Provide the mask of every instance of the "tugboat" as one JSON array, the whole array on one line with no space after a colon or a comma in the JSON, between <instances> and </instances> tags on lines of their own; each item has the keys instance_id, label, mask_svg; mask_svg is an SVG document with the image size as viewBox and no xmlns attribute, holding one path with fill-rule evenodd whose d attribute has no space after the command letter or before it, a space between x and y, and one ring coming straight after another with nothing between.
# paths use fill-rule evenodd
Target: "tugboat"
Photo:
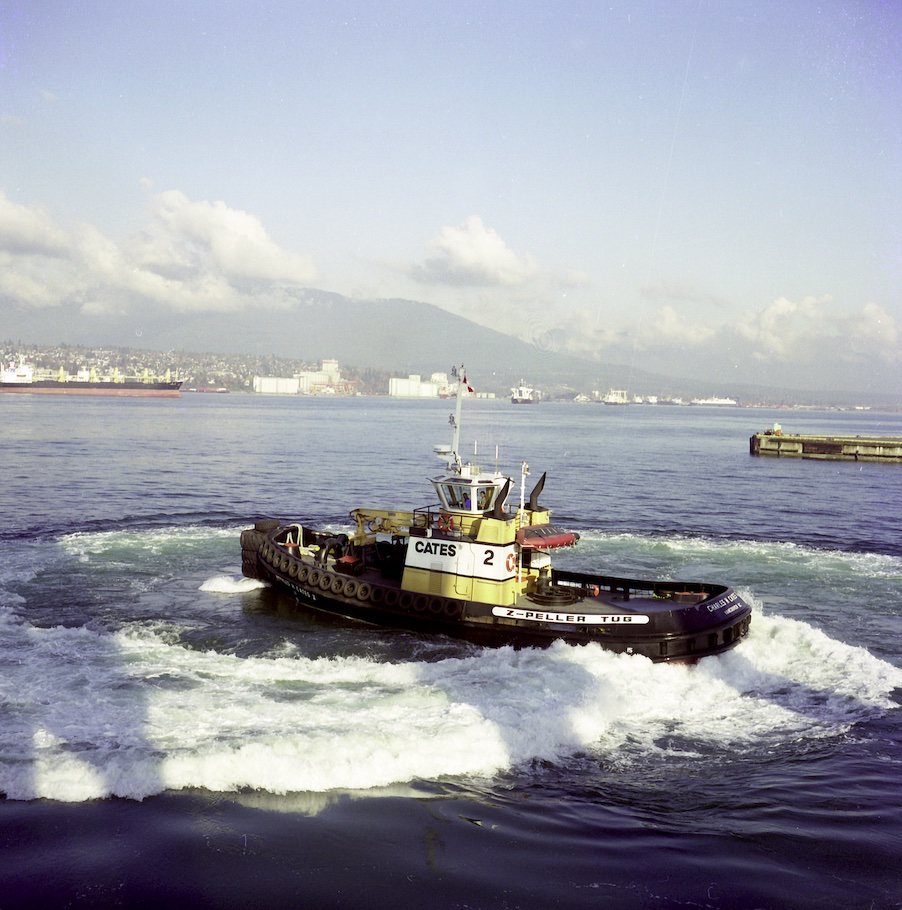
<instances>
[{"instance_id":1,"label":"tugboat","mask_svg":"<svg viewBox=\"0 0 902 910\"><path fill-rule=\"evenodd\" d=\"M354 530L347 534L316 530L301 523L264 520L241 532L242 573L287 591L309 609L381 626L425 633L442 633L484 645L543 646L559 639L576 645L595 642L612 651L645 656L652 660L689 662L733 648L748 632L752 609L731 587L710 583L643 580L553 569L552 552L576 545L580 535L551 522L550 511L538 503L547 477L545 473L526 495L527 463L521 465L519 505L508 504L514 478L462 461L459 453L461 405L469 387L460 367L451 446L436 446L434 452L447 462L445 470L431 481L437 502L409 511L357 507L349 514Z\"/></svg>"}]
</instances>

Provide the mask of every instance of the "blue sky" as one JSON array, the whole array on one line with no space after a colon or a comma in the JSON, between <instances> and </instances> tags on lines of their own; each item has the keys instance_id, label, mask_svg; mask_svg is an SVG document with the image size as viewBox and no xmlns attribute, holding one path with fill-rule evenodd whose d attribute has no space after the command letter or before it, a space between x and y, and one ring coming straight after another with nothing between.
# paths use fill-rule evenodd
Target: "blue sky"
<instances>
[{"instance_id":1,"label":"blue sky","mask_svg":"<svg viewBox=\"0 0 902 910\"><path fill-rule=\"evenodd\" d=\"M17 338L17 320L38 308L66 334L65 314L77 311L100 321L113 312L160 308L181 312L261 311L291 306L287 288L313 286L360 298L399 297L428 301L546 349L637 360L648 370L692 361L716 379L769 375L810 387L849 386L891 391L902 384L902 7L895 2L657 1L647 2L190 2L6 2L0 8L0 337Z\"/></svg>"}]
</instances>

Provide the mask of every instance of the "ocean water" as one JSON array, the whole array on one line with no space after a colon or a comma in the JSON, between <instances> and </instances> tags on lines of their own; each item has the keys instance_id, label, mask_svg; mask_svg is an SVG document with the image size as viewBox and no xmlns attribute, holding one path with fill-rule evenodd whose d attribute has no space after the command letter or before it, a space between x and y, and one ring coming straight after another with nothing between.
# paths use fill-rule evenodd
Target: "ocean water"
<instances>
[{"instance_id":1,"label":"ocean water","mask_svg":"<svg viewBox=\"0 0 902 910\"><path fill-rule=\"evenodd\" d=\"M420 908L902 908L902 466L749 458L747 437L779 420L786 431L902 435L902 417L864 412L792 412L544 403L532 409L482 399L465 402L462 439L476 460L518 474L527 460L532 481L549 472L542 499L558 522L581 532L581 545L557 558L562 567L732 584L756 607L750 635L736 650L689 666L665 666L592 647L498 650L313 617L270 589L240 576L239 531L261 516L346 528L354 506L414 507L433 501L428 478L441 469L431 447L450 441L449 402L188 395L169 401L0 396L4 456L0 494L0 817L0 908L142 906Z\"/></svg>"}]
</instances>

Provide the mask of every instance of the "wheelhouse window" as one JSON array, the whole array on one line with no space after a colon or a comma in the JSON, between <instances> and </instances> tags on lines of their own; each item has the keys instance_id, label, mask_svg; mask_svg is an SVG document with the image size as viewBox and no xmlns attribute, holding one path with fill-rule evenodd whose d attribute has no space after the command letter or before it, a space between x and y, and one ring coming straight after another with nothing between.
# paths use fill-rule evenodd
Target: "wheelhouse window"
<instances>
[{"instance_id":1,"label":"wheelhouse window","mask_svg":"<svg viewBox=\"0 0 902 910\"><path fill-rule=\"evenodd\" d=\"M445 507L452 510L483 512L490 510L493 506L498 489L492 484L476 484L450 483L445 482L438 487L438 491Z\"/></svg>"},{"instance_id":2,"label":"wheelhouse window","mask_svg":"<svg viewBox=\"0 0 902 910\"><path fill-rule=\"evenodd\" d=\"M460 510L470 510L471 506L470 485L447 483L442 488L444 503L448 508Z\"/></svg>"},{"instance_id":3,"label":"wheelhouse window","mask_svg":"<svg viewBox=\"0 0 902 910\"><path fill-rule=\"evenodd\" d=\"M477 509L480 511L486 511L492 507L496 491L496 487L489 485L484 485L477 488Z\"/></svg>"}]
</instances>

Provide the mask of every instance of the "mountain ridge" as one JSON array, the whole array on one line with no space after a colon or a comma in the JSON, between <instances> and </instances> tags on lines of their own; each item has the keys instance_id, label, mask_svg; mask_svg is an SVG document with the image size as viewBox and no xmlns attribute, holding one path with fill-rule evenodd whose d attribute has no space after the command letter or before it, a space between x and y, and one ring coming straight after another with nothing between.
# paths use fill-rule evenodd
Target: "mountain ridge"
<instances>
[{"instance_id":1,"label":"mountain ridge","mask_svg":"<svg viewBox=\"0 0 902 910\"><path fill-rule=\"evenodd\" d=\"M335 358L341 365L386 370L398 375L418 374L426 376L464 362L472 376L480 375L482 388L503 394L522 380L552 394L604 392L613 387L628 389L631 394L692 397L729 396L751 401L857 404L863 396L859 393L800 389L788 386L714 380L703 376L692 378L638 368L625 359L600 361L539 347L454 314L429 303L399 298L355 299L321 289L308 288L285 292L285 307L217 313L189 313L150 308L100 316L84 314L74 303L57 309L54 321L47 320L47 310L21 322L20 333L42 344L66 343L87 346L138 347L161 351L186 351L213 355L268 354L312 362ZM866 396L871 404L898 404L891 395L877 393Z\"/></svg>"}]
</instances>

